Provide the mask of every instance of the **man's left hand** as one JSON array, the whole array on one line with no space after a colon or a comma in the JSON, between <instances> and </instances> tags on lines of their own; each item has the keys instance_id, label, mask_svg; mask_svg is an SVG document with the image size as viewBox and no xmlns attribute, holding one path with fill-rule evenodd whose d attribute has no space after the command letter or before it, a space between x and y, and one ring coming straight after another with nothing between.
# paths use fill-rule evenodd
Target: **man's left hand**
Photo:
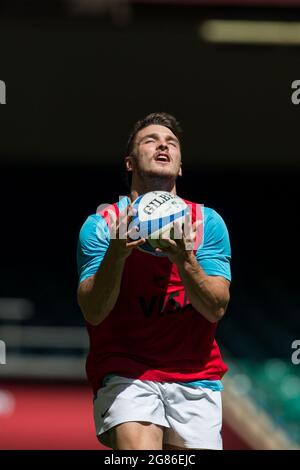
<instances>
[{"instance_id":1,"label":"man's left hand","mask_svg":"<svg viewBox=\"0 0 300 470\"><path fill-rule=\"evenodd\" d=\"M182 229L179 222L175 221L174 224L174 233L182 236L179 238L174 239L170 238L163 238L164 243L168 244L168 246L163 248L156 248L155 252L161 253L165 253L168 257L170 261L178 266L182 265L186 261L187 261L194 256L194 247L198 228L202 221L197 221L192 224L188 219Z\"/></svg>"}]
</instances>

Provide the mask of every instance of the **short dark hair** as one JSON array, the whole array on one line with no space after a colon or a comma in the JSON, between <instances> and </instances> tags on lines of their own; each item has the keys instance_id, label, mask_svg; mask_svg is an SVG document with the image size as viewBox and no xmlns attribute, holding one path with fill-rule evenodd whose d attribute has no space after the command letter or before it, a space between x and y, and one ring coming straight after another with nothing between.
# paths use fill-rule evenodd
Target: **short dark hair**
<instances>
[{"instance_id":1,"label":"short dark hair","mask_svg":"<svg viewBox=\"0 0 300 470\"><path fill-rule=\"evenodd\" d=\"M144 128L151 125L159 125L164 126L170 129L180 142L182 135L182 131L179 123L173 115L163 112L159 112L155 113L151 113L144 118L136 122L130 135L127 144L126 151L126 155L131 155L134 145L134 140L137 133Z\"/></svg>"}]
</instances>

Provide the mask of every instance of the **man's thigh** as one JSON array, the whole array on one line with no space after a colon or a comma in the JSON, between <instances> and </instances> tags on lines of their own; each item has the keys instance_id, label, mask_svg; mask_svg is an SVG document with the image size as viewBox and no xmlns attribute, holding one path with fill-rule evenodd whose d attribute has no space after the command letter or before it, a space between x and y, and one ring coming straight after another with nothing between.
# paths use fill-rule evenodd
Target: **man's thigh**
<instances>
[{"instance_id":1,"label":"man's thigh","mask_svg":"<svg viewBox=\"0 0 300 470\"><path fill-rule=\"evenodd\" d=\"M221 392L199 387L194 388L177 384L166 384L165 389L168 399L166 402L166 417L168 421L169 427L165 430L164 439L164 448L170 450L175 447L180 450L185 449L201 449L222 450L222 444L221 432L222 422L222 413Z\"/></svg>"},{"instance_id":2,"label":"man's thigh","mask_svg":"<svg viewBox=\"0 0 300 470\"><path fill-rule=\"evenodd\" d=\"M164 407L157 384L144 381L136 380L115 376L103 387L98 392L97 397L94 401L94 415L97 435L100 442L109 447L128 445L128 446L139 445L143 446L154 445L151 449L162 448L162 443L159 443L162 433L162 428L168 427L168 423L165 417ZM114 439L114 444L112 441L112 436ZM128 447L128 449L133 449L133 447ZM127 440L124 439L128 436Z\"/></svg>"},{"instance_id":3,"label":"man's thigh","mask_svg":"<svg viewBox=\"0 0 300 470\"><path fill-rule=\"evenodd\" d=\"M113 449L118 450L162 450L163 434L163 427L151 423L143 422L127 422L118 425L111 429L110 428L109 434Z\"/></svg>"}]
</instances>

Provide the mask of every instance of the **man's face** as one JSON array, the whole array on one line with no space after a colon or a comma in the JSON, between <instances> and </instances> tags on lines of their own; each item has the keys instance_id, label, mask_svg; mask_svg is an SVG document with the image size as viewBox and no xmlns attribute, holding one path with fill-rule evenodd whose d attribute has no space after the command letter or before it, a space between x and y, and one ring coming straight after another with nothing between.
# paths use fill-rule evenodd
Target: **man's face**
<instances>
[{"instance_id":1,"label":"man's face","mask_svg":"<svg viewBox=\"0 0 300 470\"><path fill-rule=\"evenodd\" d=\"M161 178L177 178L181 173L181 154L179 141L170 129L164 126L158 125L151 125L139 131L135 136L133 154L125 159L127 170L131 170L135 174L154 177L157 176Z\"/></svg>"}]
</instances>

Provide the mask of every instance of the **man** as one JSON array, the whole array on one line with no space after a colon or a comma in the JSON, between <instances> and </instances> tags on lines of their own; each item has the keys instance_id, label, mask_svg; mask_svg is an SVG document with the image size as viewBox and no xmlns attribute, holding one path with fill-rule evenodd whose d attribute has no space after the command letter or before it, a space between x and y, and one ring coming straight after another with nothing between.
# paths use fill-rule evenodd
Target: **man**
<instances>
[{"instance_id":1,"label":"man","mask_svg":"<svg viewBox=\"0 0 300 470\"><path fill-rule=\"evenodd\" d=\"M223 220L214 210L198 205L202 211L195 211L196 204L188 201L194 215L199 214L202 221L193 220L193 225L183 238L177 240L167 239L167 247L161 250L167 256L157 257L137 249L145 243L145 239L133 240L127 231L125 238L120 237L121 219L128 226L132 216L126 210L138 196L149 191L162 190L176 194L176 178L182 174L181 162L180 129L175 117L165 113L154 113L137 122L129 139L125 163L127 172L132 176L130 195L109 208L89 217L81 229L78 248L78 263L80 279L78 290L78 301L85 318L90 338L90 351L87 363L87 373L95 394L94 413L97 435L101 442L118 450L141 449L151 450L170 449L222 449L221 428L222 420L221 395L222 385L220 379L227 370L214 337L217 322L224 316L229 300L230 268L230 247L227 229ZM203 232L202 242L195 250L190 247L200 225ZM109 215L112 209L116 215L115 223ZM115 229L117 237L109 237Z\"/></svg>"}]
</instances>

